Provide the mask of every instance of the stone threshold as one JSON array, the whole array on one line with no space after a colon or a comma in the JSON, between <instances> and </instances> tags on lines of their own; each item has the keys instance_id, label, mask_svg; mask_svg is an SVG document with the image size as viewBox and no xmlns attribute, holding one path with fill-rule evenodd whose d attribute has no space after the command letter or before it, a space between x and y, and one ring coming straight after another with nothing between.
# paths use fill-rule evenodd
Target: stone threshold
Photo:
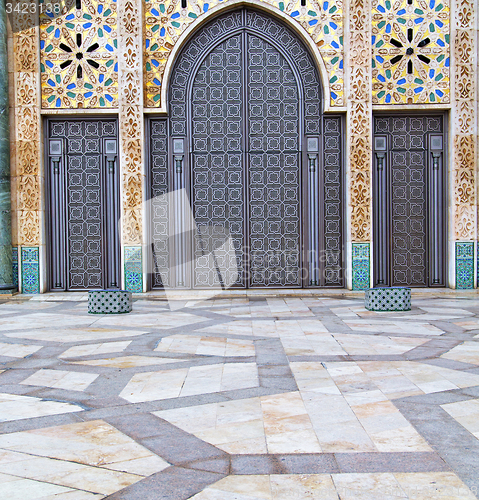
<instances>
[{"instance_id":1,"label":"stone threshold","mask_svg":"<svg viewBox=\"0 0 479 500\"><path fill-rule=\"evenodd\" d=\"M306 289L272 289L232 289L221 291L216 295L210 290L171 290L167 292L160 290L132 294L134 299L160 300L190 300L194 301L203 300L253 298L322 297L328 297L359 298L364 296L364 290L358 291L336 288ZM75 291L73 292L49 292L35 295L23 294L16 294L12 296L5 295L0 297L9 300L61 301L88 301L88 291ZM470 299L476 297L479 293L479 289L463 290L447 288L412 288L412 298L428 298L445 297Z\"/></svg>"}]
</instances>

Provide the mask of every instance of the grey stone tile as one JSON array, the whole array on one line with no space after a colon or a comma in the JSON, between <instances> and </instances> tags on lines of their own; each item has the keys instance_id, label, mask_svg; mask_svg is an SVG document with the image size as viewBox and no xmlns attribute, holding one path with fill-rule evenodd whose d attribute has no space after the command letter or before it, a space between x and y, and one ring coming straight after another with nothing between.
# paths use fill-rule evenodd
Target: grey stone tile
<instances>
[{"instance_id":1,"label":"grey stone tile","mask_svg":"<svg viewBox=\"0 0 479 500\"><path fill-rule=\"evenodd\" d=\"M298 389L297 385L294 379L288 378L277 378L261 377L260 382L261 386L267 388L284 390L285 391L297 391Z\"/></svg>"},{"instance_id":2,"label":"grey stone tile","mask_svg":"<svg viewBox=\"0 0 479 500\"><path fill-rule=\"evenodd\" d=\"M471 364L458 361L452 360L445 358L440 358L438 359L433 359L423 360L422 363L441 367L456 370L465 370L478 369L479 367ZM471 374L471 371L467 372Z\"/></svg>"},{"instance_id":3,"label":"grey stone tile","mask_svg":"<svg viewBox=\"0 0 479 500\"><path fill-rule=\"evenodd\" d=\"M464 482L471 489L479 492L479 477L477 473L479 469L479 441L461 425L456 421L438 405L417 405L413 407L401 402L395 403L401 412L424 438Z\"/></svg>"},{"instance_id":4,"label":"grey stone tile","mask_svg":"<svg viewBox=\"0 0 479 500\"><path fill-rule=\"evenodd\" d=\"M341 473L372 473L395 472L409 473L416 472L438 472L449 471L450 467L436 453L420 452L402 453L335 453L336 460Z\"/></svg>"},{"instance_id":5,"label":"grey stone tile","mask_svg":"<svg viewBox=\"0 0 479 500\"><path fill-rule=\"evenodd\" d=\"M171 467L159 473L153 475L120 491L106 497L104 500L185 500L193 496L212 484L222 479L225 475L203 471L186 469L179 467Z\"/></svg>"},{"instance_id":6,"label":"grey stone tile","mask_svg":"<svg viewBox=\"0 0 479 500\"><path fill-rule=\"evenodd\" d=\"M334 454L324 453L326 454L301 454L275 455L276 461L281 464L282 469L285 474L326 474L339 473L340 471Z\"/></svg>"},{"instance_id":7,"label":"grey stone tile","mask_svg":"<svg viewBox=\"0 0 479 500\"><path fill-rule=\"evenodd\" d=\"M192 462L188 464L188 468L192 469L205 471L228 475L231 471L230 460L229 456L223 458L214 459L208 460L200 460L196 462Z\"/></svg>"},{"instance_id":8,"label":"grey stone tile","mask_svg":"<svg viewBox=\"0 0 479 500\"><path fill-rule=\"evenodd\" d=\"M78 413L69 413L65 414L46 416L41 417L29 418L6 422L0 422L0 434L7 434L11 433L45 428L62 425L66 425L84 421Z\"/></svg>"},{"instance_id":9,"label":"grey stone tile","mask_svg":"<svg viewBox=\"0 0 479 500\"><path fill-rule=\"evenodd\" d=\"M233 455L230 457L231 463L231 474L236 475L249 475L254 474L261 475L281 473L285 471L276 461L273 456L265 455Z\"/></svg>"},{"instance_id":10,"label":"grey stone tile","mask_svg":"<svg viewBox=\"0 0 479 500\"><path fill-rule=\"evenodd\" d=\"M154 436L141 438L139 441L144 446L174 465L183 465L195 461L216 458L225 458L227 454L212 445L207 443L161 419L157 418L158 424Z\"/></svg>"}]
</instances>

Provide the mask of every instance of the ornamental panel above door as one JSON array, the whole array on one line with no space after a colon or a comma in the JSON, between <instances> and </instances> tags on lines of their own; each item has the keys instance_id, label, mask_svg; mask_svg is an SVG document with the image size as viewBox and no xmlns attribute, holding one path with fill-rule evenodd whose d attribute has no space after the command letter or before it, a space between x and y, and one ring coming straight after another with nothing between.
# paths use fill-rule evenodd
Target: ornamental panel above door
<instances>
[{"instance_id":1,"label":"ornamental panel above door","mask_svg":"<svg viewBox=\"0 0 479 500\"><path fill-rule=\"evenodd\" d=\"M445 286L446 218L445 171L445 149L444 116L440 115L425 116L375 116L374 121L374 146L375 150L374 185L374 286L403 286L426 287Z\"/></svg>"},{"instance_id":2,"label":"ornamental panel above door","mask_svg":"<svg viewBox=\"0 0 479 500\"><path fill-rule=\"evenodd\" d=\"M117 158L117 120L97 119L67 120L50 119L46 122L47 138L47 169L48 193L49 263L48 271L51 290L81 290L120 287L120 259L118 229L119 213L119 176Z\"/></svg>"},{"instance_id":3,"label":"ornamental panel above door","mask_svg":"<svg viewBox=\"0 0 479 500\"><path fill-rule=\"evenodd\" d=\"M209 288L218 283L218 269L226 283L237 270L236 288L277 287L342 286L342 175L341 118L337 116L322 117L321 84L311 56L298 37L282 24L263 13L242 9L219 17L194 35L178 57L172 73L169 95L169 119L149 119L151 197L184 188L188 194L196 227L195 233L167 244L161 217L152 214L154 259L153 287L170 286ZM216 267L212 267L208 252L219 247L229 234L234 244L216 258ZM177 262L184 262L182 269L168 272Z\"/></svg>"}]
</instances>

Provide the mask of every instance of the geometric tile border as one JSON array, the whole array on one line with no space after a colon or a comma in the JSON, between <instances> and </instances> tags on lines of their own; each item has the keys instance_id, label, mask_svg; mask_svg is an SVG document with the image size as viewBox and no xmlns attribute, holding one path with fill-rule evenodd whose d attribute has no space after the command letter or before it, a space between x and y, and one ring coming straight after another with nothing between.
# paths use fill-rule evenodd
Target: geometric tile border
<instances>
[{"instance_id":1,"label":"geometric tile border","mask_svg":"<svg viewBox=\"0 0 479 500\"><path fill-rule=\"evenodd\" d=\"M18 287L19 279L19 271L18 252L18 248L16 247L12 247L12 263L13 279L13 283L15 287Z\"/></svg>"},{"instance_id":2,"label":"geometric tile border","mask_svg":"<svg viewBox=\"0 0 479 500\"><path fill-rule=\"evenodd\" d=\"M21 247L21 259L22 281L22 294L36 294L40 293L39 272L39 247Z\"/></svg>"},{"instance_id":3,"label":"geometric tile border","mask_svg":"<svg viewBox=\"0 0 479 500\"><path fill-rule=\"evenodd\" d=\"M455 265L456 289L470 289L474 288L474 242L456 242L455 247Z\"/></svg>"},{"instance_id":4,"label":"geometric tile border","mask_svg":"<svg viewBox=\"0 0 479 500\"><path fill-rule=\"evenodd\" d=\"M364 290L369 289L370 285L370 243L352 243L352 290Z\"/></svg>"},{"instance_id":5,"label":"geometric tile border","mask_svg":"<svg viewBox=\"0 0 479 500\"><path fill-rule=\"evenodd\" d=\"M133 293L143 293L143 281L142 258L142 247L128 247L130 246L124 248L124 264L125 286L126 290Z\"/></svg>"}]
</instances>

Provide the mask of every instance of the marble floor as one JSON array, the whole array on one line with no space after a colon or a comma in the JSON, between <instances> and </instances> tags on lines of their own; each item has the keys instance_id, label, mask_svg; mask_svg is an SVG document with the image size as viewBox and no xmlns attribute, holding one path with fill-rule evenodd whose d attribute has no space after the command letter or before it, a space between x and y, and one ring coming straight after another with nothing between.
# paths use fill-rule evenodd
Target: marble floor
<instances>
[{"instance_id":1,"label":"marble floor","mask_svg":"<svg viewBox=\"0 0 479 500\"><path fill-rule=\"evenodd\" d=\"M0 297L0 500L187 500L307 500L479 499L479 294L472 291L413 291L413 310L406 312L373 313L364 308L364 293L337 291L232 292L206 300L194 293L177 294L171 304L159 292L135 297L133 312L127 315L88 315L85 293Z\"/></svg>"}]
</instances>

